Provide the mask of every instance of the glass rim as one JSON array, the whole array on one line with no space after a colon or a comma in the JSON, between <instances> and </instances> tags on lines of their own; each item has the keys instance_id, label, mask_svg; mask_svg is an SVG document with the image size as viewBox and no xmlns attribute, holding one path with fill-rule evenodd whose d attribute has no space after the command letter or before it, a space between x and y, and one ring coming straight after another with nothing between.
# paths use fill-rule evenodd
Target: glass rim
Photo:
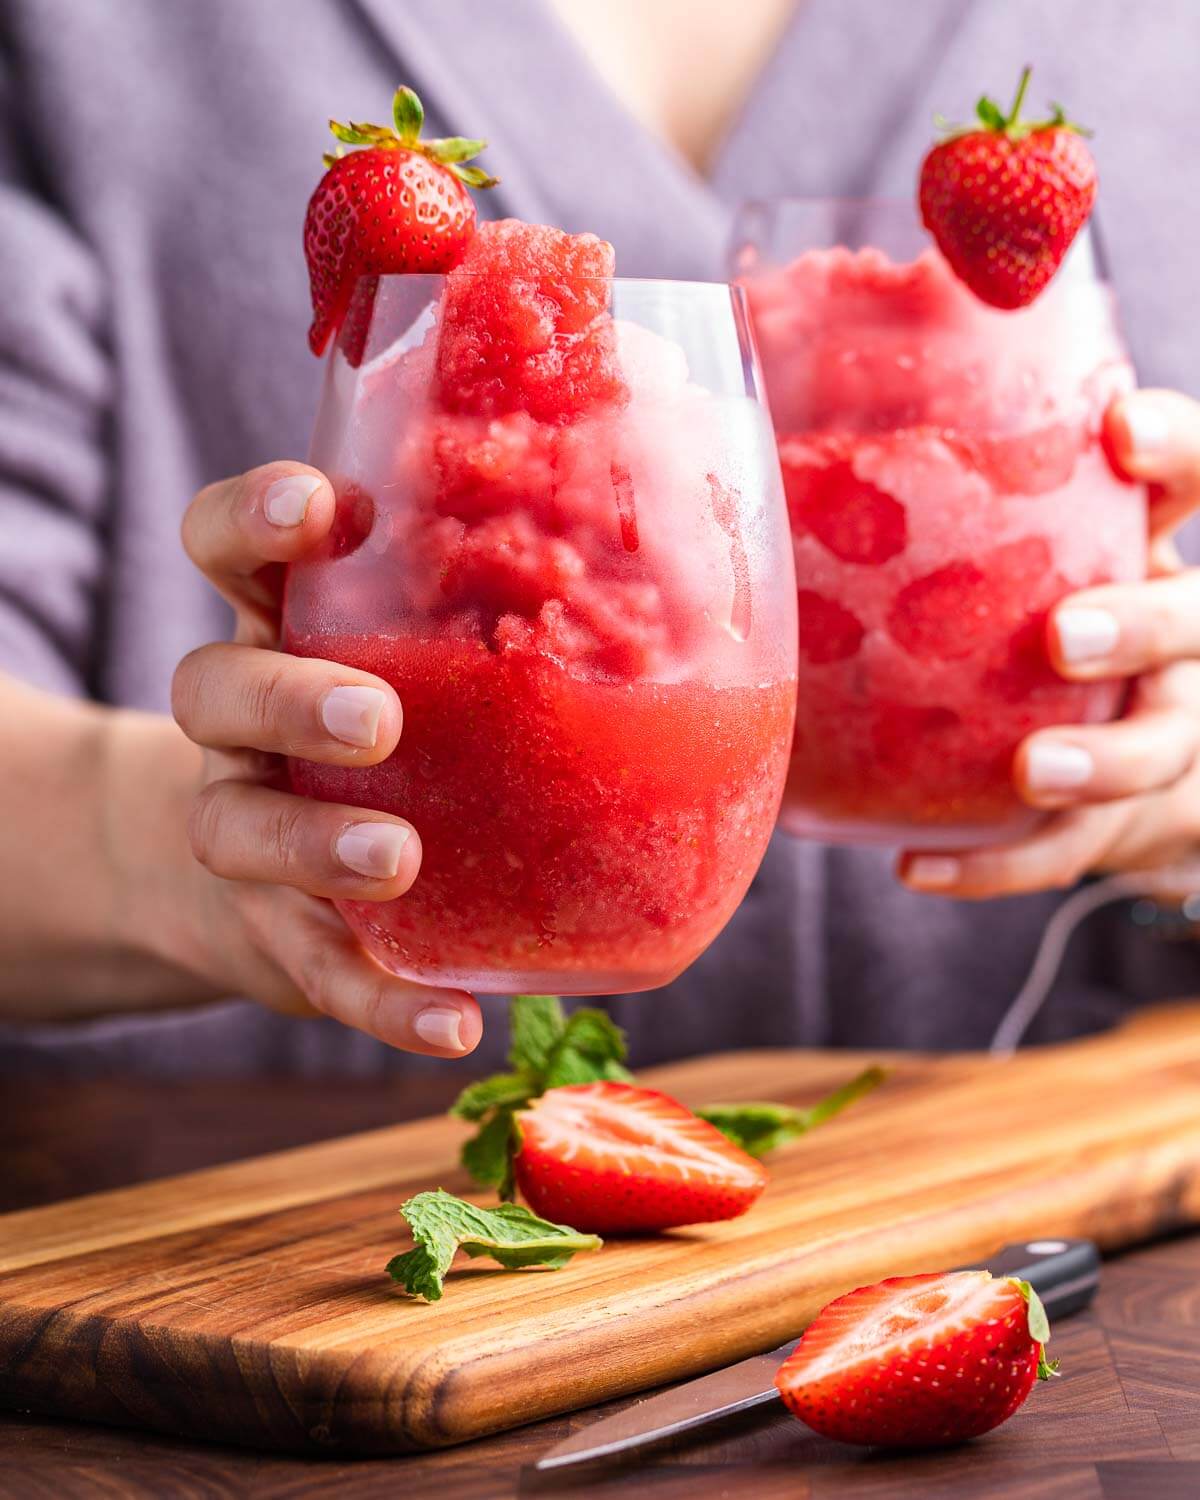
<instances>
[{"instance_id":1,"label":"glass rim","mask_svg":"<svg viewBox=\"0 0 1200 1500\"><path fill-rule=\"evenodd\" d=\"M601 283L615 287L626 286L676 288L691 290L723 290L739 295L744 291L738 281L730 279L668 278L633 276L605 276L588 274L571 276L570 280L593 283ZM373 280L379 285L400 285L421 282L446 283L449 279L451 272L393 272L389 273L365 273L359 276L358 282ZM487 276L488 272L464 271L462 275L476 278Z\"/></svg>"}]
</instances>

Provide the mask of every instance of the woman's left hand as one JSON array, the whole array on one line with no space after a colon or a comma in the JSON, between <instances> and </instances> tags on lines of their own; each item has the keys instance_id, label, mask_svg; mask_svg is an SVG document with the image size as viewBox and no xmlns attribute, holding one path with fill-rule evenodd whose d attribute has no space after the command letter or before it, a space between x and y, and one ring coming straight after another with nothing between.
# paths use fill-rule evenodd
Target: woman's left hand
<instances>
[{"instance_id":1,"label":"woman's left hand","mask_svg":"<svg viewBox=\"0 0 1200 1500\"><path fill-rule=\"evenodd\" d=\"M1020 796L1032 806L1053 811L1029 836L1015 843L945 854L905 852L900 858L899 877L913 890L966 898L987 898L1071 885L1088 872L1147 869L1178 862L1200 848L1200 568L1184 568L1172 541L1173 531L1200 506L1200 403L1177 393L1145 389L1113 405L1106 420L1110 450L1120 471L1150 485L1150 576L1146 582L1093 588L1063 599L1050 616L1049 645L1054 666L1065 677L1080 682L1113 677L1135 678L1126 717L1109 724L1050 727L1027 737L1015 755L1014 777Z\"/></svg>"}]
</instances>

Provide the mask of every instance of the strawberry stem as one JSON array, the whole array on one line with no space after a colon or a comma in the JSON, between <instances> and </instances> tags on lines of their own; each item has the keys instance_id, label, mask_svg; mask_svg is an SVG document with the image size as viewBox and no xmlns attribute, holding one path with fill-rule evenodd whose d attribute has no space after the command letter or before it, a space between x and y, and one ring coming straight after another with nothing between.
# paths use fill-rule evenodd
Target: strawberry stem
<instances>
[{"instance_id":1,"label":"strawberry stem","mask_svg":"<svg viewBox=\"0 0 1200 1500\"><path fill-rule=\"evenodd\" d=\"M393 97L393 126L383 126L370 123L329 121L330 130L341 145L406 150L415 152L445 167L465 185L476 188L490 188L500 181L481 167L462 165L486 148L486 140L452 137L422 140L420 134L424 121L423 105L414 90L402 85ZM326 154L323 160L326 167L331 167L342 153Z\"/></svg>"},{"instance_id":2,"label":"strawberry stem","mask_svg":"<svg viewBox=\"0 0 1200 1500\"><path fill-rule=\"evenodd\" d=\"M1026 65L1022 72L1012 106L1005 122L1005 128L1010 129L1017 124L1024 99L1031 78L1032 70L1031 65Z\"/></svg>"},{"instance_id":3,"label":"strawberry stem","mask_svg":"<svg viewBox=\"0 0 1200 1500\"><path fill-rule=\"evenodd\" d=\"M1032 75L1032 67L1028 65L1023 68L1011 107L1007 115L995 99L985 94L976 101L976 121L966 125L954 125L939 114L934 116L935 127L944 142L980 129L1006 135L1010 140L1018 141L1040 131L1062 128L1084 136L1090 136L1092 132L1068 119L1063 107L1057 104L1052 105L1049 118L1031 121L1021 121L1020 115Z\"/></svg>"}]
</instances>

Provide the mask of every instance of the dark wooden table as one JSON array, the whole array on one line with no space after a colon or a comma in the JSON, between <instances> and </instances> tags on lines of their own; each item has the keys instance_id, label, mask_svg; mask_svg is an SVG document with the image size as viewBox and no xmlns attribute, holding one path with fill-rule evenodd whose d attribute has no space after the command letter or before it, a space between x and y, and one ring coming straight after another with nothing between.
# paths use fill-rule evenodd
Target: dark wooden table
<instances>
[{"instance_id":1,"label":"dark wooden table","mask_svg":"<svg viewBox=\"0 0 1200 1500\"><path fill-rule=\"evenodd\" d=\"M0 1496L5 1500L211 1500L396 1497L406 1500L507 1500L508 1496L588 1497L787 1500L954 1496L956 1500L1001 1496L1024 1500L1190 1500L1200 1495L1200 1236L1140 1249L1108 1263L1096 1309L1060 1325L1053 1341L1065 1378L1037 1390L1023 1411L999 1432L954 1452L905 1457L860 1452L820 1440L783 1414L737 1420L705 1438L663 1449L635 1464L556 1479L539 1477L529 1466L541 1450L589 1419L582 1413L430 1456L354 1462L312 1461L202 1446L153 1435L8 1415L0 1417ZM0 1210L21 1207L392 1122L442 1109L461 1080L437 1076L416 1081L332 1084L292 1081L193 1083L0 1081Z\"/></svg>"}]
</instances>

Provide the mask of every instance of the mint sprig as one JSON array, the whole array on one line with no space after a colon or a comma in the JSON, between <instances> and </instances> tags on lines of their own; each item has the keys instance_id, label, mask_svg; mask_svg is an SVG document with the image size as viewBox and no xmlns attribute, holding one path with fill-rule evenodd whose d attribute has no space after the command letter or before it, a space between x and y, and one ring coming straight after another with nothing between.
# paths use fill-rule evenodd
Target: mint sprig
<instances>
[{"instance_id":1,"label":"mint sprig","mask_svg":"<svg viewBox=\"0 0 1200 1500\"><path fill-rule=\"evenodd\" d=\"M512 1163L520 1144L514 1114L549 1088L608 1079L628 1081L633 1077L623 1065L627 1050L624 1034L603 1011L585 1007L566 1015L557 997L540 995L515 996L510 1004L510 1045L508 1057L509 1070L466 1086L450 1110L453 1115L480 1127L461 1149L461 1163L479 1184L495 1188L503 1200L511 1200L515 1191Z\"/></svg>"},{"instance_id":2,"label":"mint sprig","mask_svg":"<svg viewBox=\"0 0 1200 1500\"><path fill-rule=\"evenodd\" d=\"M556 1270L567 1264L575 1254L601 1248L601 1238L541 1219L526 1208L508 1202L487 1210L440 1190L423 1192L406 1201L399 1210L411 1230L415 1247L394 1257L387 1266L389 1275L409 1294L431 1302L443 1297L444 1279L458 1250L473 1258L488 1256L509 1270L537 1266Z\"/></svg>"},{"instance_id":3,"label":"mint sprig","mask_svg":"<svg viewBox=\"0 0 1200 1500\"><path fill-rule=\"evenodd\" d=\"M886 1076L880 1067L870 1067L808 1108L801 1109L779 1104L756 1102L714 1105L700 1108L695 1111L751 1156L761 1157L820 1125L878 1086Z\"/></svg>"}]
</instances>

